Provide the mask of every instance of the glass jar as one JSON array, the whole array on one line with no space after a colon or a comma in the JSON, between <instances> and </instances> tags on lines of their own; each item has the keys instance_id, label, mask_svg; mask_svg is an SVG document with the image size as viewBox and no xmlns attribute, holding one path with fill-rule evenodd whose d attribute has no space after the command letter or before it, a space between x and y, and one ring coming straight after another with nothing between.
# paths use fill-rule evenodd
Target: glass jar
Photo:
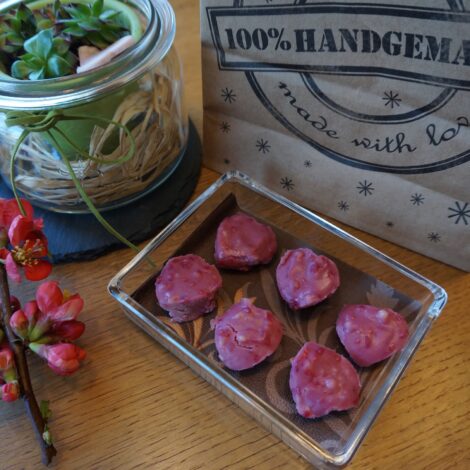
<instances>
[{"instance_id":1,"label":"glass jar","mask_svg":"<svg viewBox=\"0 0 470 470\"><path fill-rule=\"evenodd\" d=\"M54 138L46 132L30 132L19 148L14 165L14 181L19 193L36 205L59 212L78 213L88 211L76 188L64 159L64 152L78 179L88 196L100 210L115 208L133 201L149 192L166 180L180 162L186 147L188 132L188 121L183 102L182 78L180 62L172 45L175 33L175 19L173 10L166 0L133 0L133 4L146 28L139 41L108 64L84 73L59 78L36 81L17 80L0 73L0 172L9 185L11 154L24 128L17 126L6 126L6 119L11 112L32 111L45 116L49 111L59 112ZM123 163L116 160L131 154L131 158Z\"/></svg>"}]
</instances>

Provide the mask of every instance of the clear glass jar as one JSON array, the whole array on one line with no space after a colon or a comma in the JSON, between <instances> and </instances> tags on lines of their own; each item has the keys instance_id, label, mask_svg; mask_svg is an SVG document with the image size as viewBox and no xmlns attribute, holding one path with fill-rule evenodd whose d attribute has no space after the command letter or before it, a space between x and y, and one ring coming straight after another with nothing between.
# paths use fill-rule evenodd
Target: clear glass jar
<instances>
[{"instance_id":1,"label":"clear glass jar","mask_svg":"<svg viewBox=\"0 0 470 470\"><path fill-rule=\"evenodd\" d=\"M110 63L85 73L65 77L37 81L19 80L0 74L0 171L8 185L10 174L10 159L15 145L23 129L18 126L8 127L5 121L8 112L31 111L44 113L57 109L71 120L60 120L56 125L82 153L98 158L100 163L86 158L57 133L55 142L44 132L31 132L18 150L14 166L15 184L20 193L34 204L50 210L73 213L88 212L70 176L61 153L65 153L86 193L100 210L118 207L145 195L163 182L175 169L184 153L188 134L188 121L183 102L182 75L179 59L172 45L175 33L175 19L173 10L166 0L134 0L132 5L137 9L145 25L145 30L140 40ZM131 159L123 163L111 163L127 153L132 145L123 125L131 132L135 142L135 151ZM75 121L72 116L83 116Z\"/></svg>"}]
</instances>

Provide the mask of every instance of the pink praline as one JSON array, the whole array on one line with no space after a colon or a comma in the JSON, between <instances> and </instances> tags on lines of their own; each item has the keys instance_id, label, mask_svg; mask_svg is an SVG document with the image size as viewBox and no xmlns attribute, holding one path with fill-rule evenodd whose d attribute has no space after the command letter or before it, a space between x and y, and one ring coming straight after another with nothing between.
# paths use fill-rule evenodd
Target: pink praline
<instances>
[{"instance_id":1,"label":"pink praline","mask_svg":"<svg viewBox=\"0 0 470 470\"><path fill-rule=\"evenodd\" d=\"M212 321L212 326L215 330L215 344L221 361L230 369L238 371L248 369L260 363L275 352L281 341L283 333L282 324L272 312L256 307L251 299L244 298L232 306L222 315Z\"/></svg>"}]
</instances>

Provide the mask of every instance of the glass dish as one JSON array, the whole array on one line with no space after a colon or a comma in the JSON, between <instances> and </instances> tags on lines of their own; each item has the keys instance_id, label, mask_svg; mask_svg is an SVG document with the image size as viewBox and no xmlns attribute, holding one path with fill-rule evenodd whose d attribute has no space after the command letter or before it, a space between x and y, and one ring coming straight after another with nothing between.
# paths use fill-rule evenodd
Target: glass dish
<instances>
[{"instance_id":1,"label":"glass dish","mask_svg":"<svg viewBox=\"0 0 470 470\"><path fill-rule=\"evenodd\" d=\"M347 464L354 454L396 385L424 336L445 305L448 296L442 288L383 254L313 213L258 184L239 172L234 171L225 174L189 206L112 279L108 287L112 296L120 302L129 318L288 445L319 468L333 468ZM315 340L346 355L336 335L334 327L338 310L345 303L367 303L381 307L389 307L401 313L409 323L410 337L404 349L389 359L369 368L357 368L362 383L361 398L358 407L347 412L336 412L320 419L308 420L296 415L288 386L289 360L306 340ZM153 285L157 274L169 257L191 252L201 255L213 263L213 244L217 226L224 216L241 210L272 226L278 237L279 249L275 259L267 266L245 273L221 270L224 283L218 297L218 309L204 317L184 324L174 324L156 302ZM256 297L256 306L272 310L283 323L285 331L281 346L273 356L251 370L237 373L223 368L218 361L209 320L242 297ZM283 250L299 246L308 246L333 258L337 264L341 275L341 286L331 298L301 314L291 312L279 296L274 280L275 267ZM152 260L156 267L151 267L147 260Z\"/></svg>"}]
</instances>

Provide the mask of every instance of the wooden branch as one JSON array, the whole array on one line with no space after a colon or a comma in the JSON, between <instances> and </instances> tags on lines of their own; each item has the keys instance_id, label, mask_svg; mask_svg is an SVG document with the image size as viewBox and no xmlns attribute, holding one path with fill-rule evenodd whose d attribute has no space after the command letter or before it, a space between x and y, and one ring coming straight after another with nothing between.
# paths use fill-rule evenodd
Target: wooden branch
<instances>
[{"instance_id":1,"label":"wooden branch","mask_svg":"<svg viewBox=\"0 0 470 470\"><path fill-rule=\"evenodd\" d=\"M37 440L40 445L42 453L42 460L45 465L48 465L57 452L53 445L48 445L43 438L43 433L46 425L35 397L30 378L29 371L24 348L22 341L16 337L10 326L11 309L9 288L5 266L0 263L0 299L2 307L3 327L8 341L14 355L21 395L24 401L27 413L33 426Z\"/></svg>"}]
</instances>

